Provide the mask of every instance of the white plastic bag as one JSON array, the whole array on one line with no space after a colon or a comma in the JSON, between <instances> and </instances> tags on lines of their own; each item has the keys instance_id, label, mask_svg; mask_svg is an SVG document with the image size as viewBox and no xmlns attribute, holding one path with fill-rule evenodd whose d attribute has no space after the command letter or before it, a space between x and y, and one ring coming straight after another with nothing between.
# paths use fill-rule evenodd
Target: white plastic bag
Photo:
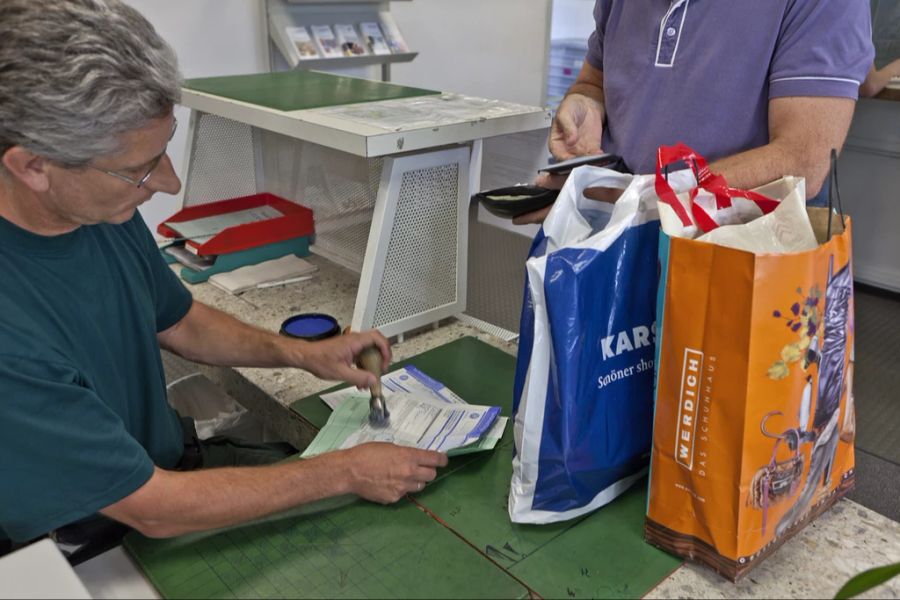
<instances>
[{"instance_id":1,"label":"white plastic bag","mask_svg":"<svg viewBox=\"0 0 900 600\"><path fill-rule=\"evenodd\" d=\"M527 264L526 298L523 308L514 397L514 428L515 450L508 511L513 522L548 523L577 517L612 501L645 473L651 436L658 233L659 227L652 176L631 176L601 168L583 167L573 170L535 240ZM624 190L614 205L585 198L583 191L592 186Z\"/></svg>"}]
</instances>

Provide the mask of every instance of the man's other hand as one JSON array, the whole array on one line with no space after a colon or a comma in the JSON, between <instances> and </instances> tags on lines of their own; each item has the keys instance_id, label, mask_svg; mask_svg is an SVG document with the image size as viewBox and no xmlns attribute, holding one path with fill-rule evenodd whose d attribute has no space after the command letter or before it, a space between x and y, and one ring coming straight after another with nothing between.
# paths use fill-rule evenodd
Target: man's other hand
<instances>
[{"instance_id":1,"label":"man's other hand","mask_svg":"<svg viewBox=\"0 0 900 600\"><path fill-rule=\"evenodd\" d=\"M376 383L375 375L355 367L356 359L363 350L375 344L382 356L382 371L387 371L392 354L388 340L377 329L358 333L349 333L320 341L307 343L301 346L295 340L302 357L297 365L305 369L321 379L345 381L360 388L368 388Z\"/></svg>"},{"instance_id":2,"label":"man's other hand","mask_svg":"<svg viewBox=\"0 0 900 600\"><path fill-rule=\"evenodd\" d=\"M408 493L415 493L424 489L425 484L435 479L438 467L444 467L449 462L446 454L433 451L404 447L382 442L369 442L343 451L349 463L351 476L350 487L351 492L367 500L384 504L394 503Z\"/></svg>"},{"instance_id":3,"label":"man's other hand","mask_svg":"<svg viewBox=\"0 0 900 600\"><path fill-rule=\"evenodd\" d=\"M600 146L602 136L603 120L603 111L600 102L595 99L579 93L573 93L566 96L560 104L552 124L549 142L549 150L554 157L559 160L566 160L580 156L602 153Z\"/></svg>"},{"instance_id":4,"label":"man's other hand","mask_svg":"<svg viewBox=\"0 0 900 600\"><path fill-rule=\"evenodd\" d=\"M591 187L585 189L583 193L586 198L602 202L615 203L624 190L616 188ZM541 224L545 219L554 205L552 204L547 207L518 216L513 219L513 224L517 225L534 224ZM542 173L536 180L534 184L544 187L560 187L560 177L564 184L565 176Z\"/></svg>"}]
</instances>

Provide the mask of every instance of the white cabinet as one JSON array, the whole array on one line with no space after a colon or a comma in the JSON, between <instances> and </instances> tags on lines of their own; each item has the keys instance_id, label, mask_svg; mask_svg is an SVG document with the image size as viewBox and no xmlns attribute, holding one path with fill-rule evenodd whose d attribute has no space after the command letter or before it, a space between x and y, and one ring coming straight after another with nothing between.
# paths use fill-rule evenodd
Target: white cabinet
<instances>
[{"instance_id":1,"label":"white cabinet","mask_svg":"<svg viewBox=\"0 0 900 600\"><path fill-rule=\"evenodd\" d=\"M900 101L863 99L859 101L851 128L839 164L840 186L844 209L853 219L854 278L861 282L900 292Z\"/></svg>"}]
</instances>

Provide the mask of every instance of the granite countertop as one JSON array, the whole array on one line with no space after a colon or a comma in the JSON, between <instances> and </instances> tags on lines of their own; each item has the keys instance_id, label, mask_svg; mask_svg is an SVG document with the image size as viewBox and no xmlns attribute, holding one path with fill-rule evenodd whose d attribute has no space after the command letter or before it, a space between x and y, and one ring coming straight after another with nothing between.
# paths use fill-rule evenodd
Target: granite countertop
<instances>
[{"instance_id":1,"label":"granite countertop","mask_svg":"<svg viewBox=\"0 0 900 600\"><path fill-rule=\"evenodd\" d=\"M853 576L867 569L900 561L900 524L848 500L844 499L803 529L737 584L727 582L707 567L691 564L684 565L649 593L646 598L672 599L681 598L833 598L837 591ZM900 577L858 597L863 598L900 598Z\"/></svg>"},{"instance_id":2,"label":"granite countertop","mask_svg":"<svg viewBox=\"0 0 900 600\"><path fill-rule=\"evenodd\" d=\"M271 331L278 331L285 318L298 313L319 312L333 315L343 327L350 325L360 276L314 254L305 259L319 267L312 280L282 286L249 291L236 297L209 284L187 285L196 299L226 312L241 320ZM334 386L336 382L323 381L300 369L235 368L205 367L204 373L262 419L265 425L294 446L303 449L311 440L316 432L287 407L295 401ZM425 328L392 345L394 362L402 360L464 336L474 336L514 356L517 343L503 341L485 332L448 318L437 328ZM173 266L177 273L181 266Z\"/></svg>"},{"instance_id":3,"label":"granite countertop","mask_svg":"<svg viewBox=\"0 0 900 600\"><path fill-rule=\"evenodd\" d=\"M648 598L746 598L799 597L810 598L833 597L839 587L855 574L869 568L900 561L900 525L849 500L842 501L794 537L737 585L727 582L706 567L686 564L650 592ZM332 315L343 325L350 324L359 276L314 255L306 259L320 267L312 280L279 287L250 291L240 296L233 296L208 284L188 286L195 298L265 329L277 332L284 318L300 312L324 312ZM322 381L298 369L224 368L206 367L205 373L243 404L262 418L268 427L301 449L312 439L314 431L288 408L292 402L333 386L333 382ZM393 345L394 359L401 360L466 335L474 336L511 354L516 352L516 342L507 342L450 318L438 328L428 328ZM900 598L900 578L862 597Z\"/></svg>"}]
</instances>

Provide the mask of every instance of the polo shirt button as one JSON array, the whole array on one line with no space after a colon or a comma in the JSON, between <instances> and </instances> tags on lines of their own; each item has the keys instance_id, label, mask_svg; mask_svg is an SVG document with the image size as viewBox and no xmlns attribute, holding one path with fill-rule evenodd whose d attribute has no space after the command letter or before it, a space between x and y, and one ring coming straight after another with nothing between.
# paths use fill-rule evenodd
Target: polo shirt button
<instances>
[{"instance_id":1,"label":"polo shirt button","mask_svg":"<svg viewBox=\"0 0 900 600\"><path fill-rule=\"evenodd\" d=\"M668 37L672 37L676 35L677 31L674 27L670 27L666 29L666 34Z\"/></svg>"}]
</instances>

